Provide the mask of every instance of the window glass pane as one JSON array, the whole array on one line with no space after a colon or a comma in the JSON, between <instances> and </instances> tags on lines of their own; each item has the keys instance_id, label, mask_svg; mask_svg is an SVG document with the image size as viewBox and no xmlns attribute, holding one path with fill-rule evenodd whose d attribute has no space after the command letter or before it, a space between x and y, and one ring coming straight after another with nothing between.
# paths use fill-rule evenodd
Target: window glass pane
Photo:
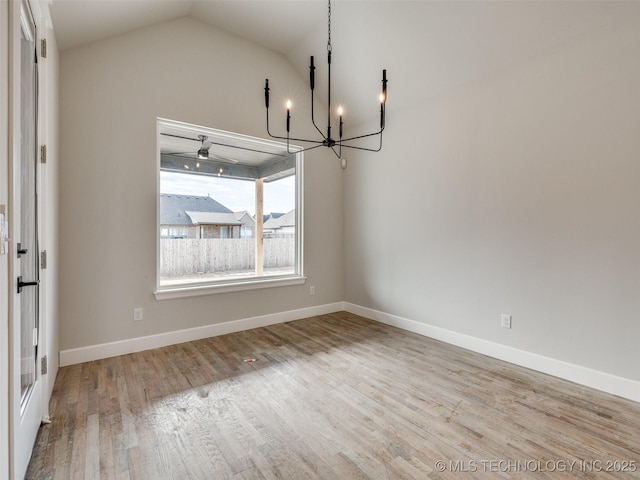
<instances>
[{"instance_id":1,"label":"window glass pane","mask_svg":"<svg viewBox=\"0 0 640 480\"><path fill-rule=\"evenodd\" d=\"M37 194L37 158L36 149L37 127L37 87L37 66L35 62L35 29L28 5L24 2L22 6L24 19L28 18L28 25L23 24L20 48L21 57L20 74L20 108L21 113L20 138L21 159L20 170L20 240L19 244L25 253L20 255L19 273L24 281L37 281L39 272L38 265ZM36 371L37 349L34 340L34 331L37 332L38 324L38 286L32 286L22 290L20 294L20 359L21 401L25 403L36 379Z\"/></svg>"},{"instance_id":2,"label":"window glass pane","mask_svg":"<svg viewBox=\"0 0 640 480\"><path fill-rule=\"evenodd\" d=\"M301 154L288 154L285 146L255 139L250 143L245 136L238 136L237 142L227 131L220 139L213 130L207 129L181 131L172 125L168 127L159 122L161 160L160 165L159 222L159 263L158 282L160 288L203 283L210 284L254 280L265 277L300 275L298 212L297 207L297 163ZM260 219L256 218L257 202L261 202L263 214ZM259 182L264 188L257 188Z\"/></svg>"},{"instance_id":3,"label":"window glass pane","mask_svg":"<svg viewBox=\"0 0 640 480\"><path fill-rule=\"evenodd\" d=\"M266 215L264 226L264 274L290 274L295 272L296 244L296 220L295 197L295 176L291 176L264 184L264 196L265 212L271 212Z\"/></svg>"},{"instance_id":4,"label":"window glass pane","mask_svg":"<svg viewBox=\"0 0 640 480\"><path fill-rule=\"evenodd\" d=\"M253 216L255 208L255 189L252 183L238 180L161 171L160 206L160 232L168 228L170 235L166 238L160 237L160 285L170 285L216 281L231 277L246 277L255 273L255 247L253 238L239 238L240 227L244 225L252 228L255 223Z\"/></svg>"}]
</instances>

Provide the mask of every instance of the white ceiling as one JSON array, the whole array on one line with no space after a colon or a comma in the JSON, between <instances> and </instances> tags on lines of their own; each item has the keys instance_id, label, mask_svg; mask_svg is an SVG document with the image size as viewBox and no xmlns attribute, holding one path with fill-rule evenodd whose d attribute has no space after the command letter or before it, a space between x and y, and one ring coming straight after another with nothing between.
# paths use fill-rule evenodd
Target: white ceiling
<instances>
[{"instance_id":1,"label":"white ceiling","mask_svg":"<svg viewBox=\"0 0 640 480\"><path fill-rule=\"evenodd\" d=\"M392 120L393 110L410 107L417 102L435 98L467 81L518 65L538 55L553 53L554 49L629 25L640 25L640 2L608 1L434 1L372 0L366 1L332 0L333 91L334 101L344 103L351 122L377 121L377 100L382 68L388 69L389 87L388 120ZM316 56L316 65L324 68L327 38L327 2L314 0L213 0L207 1L173 0L53 0L50 9L59 47L62 51L132 30L187 15L283 54L306 82L310 55ZM326 99L326 71L319 68L316 75L317 92ZM274 85L271 89L287 87Z\"/></svg>"}]
</instances>

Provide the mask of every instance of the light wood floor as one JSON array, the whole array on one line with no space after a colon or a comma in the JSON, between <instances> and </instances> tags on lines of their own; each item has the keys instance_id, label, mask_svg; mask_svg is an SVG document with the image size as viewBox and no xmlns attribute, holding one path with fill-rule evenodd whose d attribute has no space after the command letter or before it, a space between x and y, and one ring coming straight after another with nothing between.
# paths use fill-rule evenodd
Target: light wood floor
<instances>
[{"instance_id":1,"label":"light wood floor","mask_svg":"<svg viewBox=\"0 0 640 480\"><path fill-rule=\"evenodd\" d=\"M628 401L342 312L74 366L60 369L51 403L52 423L41 427L27 479L333 479L538 478L640 478L640 404Z\"/></svg>"}]
</instances>

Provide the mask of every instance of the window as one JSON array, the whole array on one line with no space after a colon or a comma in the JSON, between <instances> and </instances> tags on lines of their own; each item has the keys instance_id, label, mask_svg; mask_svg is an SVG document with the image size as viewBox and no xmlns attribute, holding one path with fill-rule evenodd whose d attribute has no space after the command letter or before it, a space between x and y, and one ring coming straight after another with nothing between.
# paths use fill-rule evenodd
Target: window
<instances>
[{"instance_id":1,"label":"window","mask_svg":"<svg viewBox=\"0 0 640 480\"><path fill-rule=\"evenodd\" d=\"M288 153L285 144L168 120L158 119L158 141L159 161L157 298L169 298L178 296L303 283L302 262L302 152Z\"/></svg>"}]
</instances>

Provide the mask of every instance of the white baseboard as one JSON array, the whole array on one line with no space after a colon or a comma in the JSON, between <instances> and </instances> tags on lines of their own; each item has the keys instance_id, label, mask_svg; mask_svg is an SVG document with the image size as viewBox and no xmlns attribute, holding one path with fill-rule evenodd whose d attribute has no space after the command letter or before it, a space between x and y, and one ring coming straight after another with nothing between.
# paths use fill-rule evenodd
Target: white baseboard
<instances>
[{"instance_id":1,"label":"white baseboard","mask_svg":"<svg viewBox=\"0 0 640 480\"><path fill-rule=\"evenodd\" d=\"M344 309L349 312L389 325L393 326L454 345L495 358L596 389L638 402L640 402L640 382L573 364L470 336L368 308L345 302Z\"/></svg>"},{"instance_id":2,"label":"white baseboard","mask_svg":"<svg viewBox=\"0 0 640 480\"><path fill-rule=\"evenodd\" d=\"M265 315L236 320L215 324L135 338L60 351L60 367L111 357L157 348L190 341L212 337L266 326L344 310L344 302L334 303Z\"/></svg>"},{"instance_id":3,"label":"white baseboard","mask_svg":"<svg viewBox=\"0 0 640 480\"><path fill-rule=\"evenodd\" d=\"M548 374L625 398L640 402L640 382L613 375L478 338L346 302L334 303L254 317L131 339L60 351L60 367L166 346L266 326L344 310L385 324L393 326L540 372Z\"/></svg>"}]
</instances>

